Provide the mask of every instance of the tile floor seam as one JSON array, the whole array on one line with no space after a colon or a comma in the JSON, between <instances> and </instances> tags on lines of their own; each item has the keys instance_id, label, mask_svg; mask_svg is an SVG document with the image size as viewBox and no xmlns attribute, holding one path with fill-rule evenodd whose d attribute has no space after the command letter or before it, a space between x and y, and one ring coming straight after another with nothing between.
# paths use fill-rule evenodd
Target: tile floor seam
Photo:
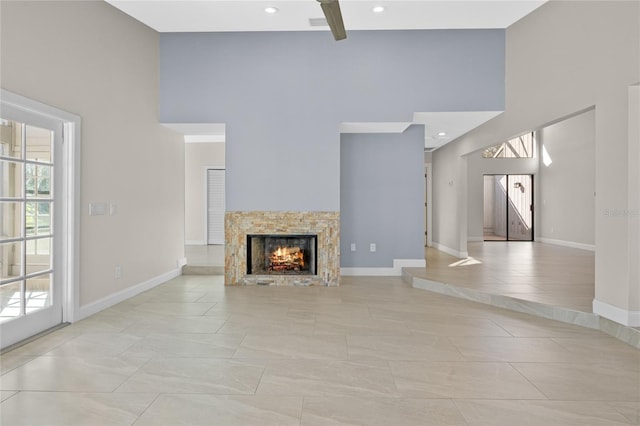
<instances>
[{"instance_id":1,"label":"tile floor seam","mask_svg":"<svg viewBox=\"0 0 640 426\"><path fill-rule=\"evenodd\" d=\"M25 365L39 357L40 356L34 356L30 359L25 361L25 362L15 366L1 374L0 375L0 380L1 378L1 377L14 370ZM1 384L1 379L0 382ZM1 361L0 363L1 365Z\"/></svg>"},{"instance_id":2,"label":"tile floor seam","mask_svg":"<svg viewBox=\"0 0 640 426\"><path fill-rule=\"evenodd\" d=\"M269 365L270 361L271 360L264 360L265 362L265 364L259 379L257 382L254 390L253 393L254 396L258 396L257 392L259 388L266 371Z\"/></svg>"},{"instance_id":3,"label":"tile floor seam","mask_svg":"<svg viewBox=\"0 0 640 426\"><path fill-rule=\"evenodd\" d=\"M398 387L396 376L393 374L393 370L391 366L391 360L385 360L385 362L387 366L395 391L395 392L394 396L398 397L402 397L402 395Z\"/></svg>"},{"instance_id":4,"label":"tile floor seam","mask_svg":"<svg viewBox=\"0 0 640 426\"><path fill-rule=\"evenodd\" d=\"M533 387L542 395L546 398L544 399L550 401L552 400L550 396L546 393L523 373L513 364L517 364L517 362L508 362L508 363L512 369L516 372ZM533 364L540 364L538 363L530 363Z\"/></svg>"},{"instance_id":5,"label":"tile floor seam","mask_svg":"<svg viewBox=\"0 0 640 426\"><path fill-rule=\"evenodd\" d=\"M139 366L136 370L127 377L118 385L110 392L112 393L119 393L118 391L124 384L130 380L149 363L155 358L151 356L149 357L148 357L144 363Z\"/></svg>"},{"instance_id":6,"label":"tile floor seam","mask_svg":"<svg viewBox=\"0 0 640 426\"><path fill-rule=\"evenodd\" d=\"M10 399L13 398L20 393L24 391L18 390L5 390L5 392L14 392L14 393L0 403L0 406L3 402L4 403ZM1 409L0 412L1 414Z\"/></svg>"},{"instance_id":7,"label":"tile floor seam","mask_svg":"<svg viewBox=\"0 0 640 426\"><path fill-rule=\"evenodd\" d=\"M460 409L460 407L458 403L458 401L466 400L467 399L457 398L451 398L451 400L456 409L462 417L464 419L465 423L466 426L470 426L471 424L469 419L468 416L465 416L464 411Z\"/></svg>"},{"instance_id":8,"label":"tile floor seam","mask_svg":"<svg viewBox=\"0 0 640 426\"><path fill-rule=\"evenodd\" d=\"M131 424L131 426L135 426L135 425L148 410L160 397L164 393L158 393L154 399L147 405L137 417L135 421Z\"/></svg>"},{"instance_id":9,"label":"tile floor seam","mask_svg":"<svg viewBox=\"0 0 640 426\"><path fill-rule=\"evenodd\" d=\"M510 338L516 338L519 336L516 336L508 331L508 330L498 323L493 320L490 319L491 322L496 326L501 329L509 335L509 337L505 336L505 337Z\"/></svg>"},{"instance_id":10,"label":"tile floor seam","mask_svg":"<svg viewBox=\"0 0 640 426\"><path fill-rule=\"evenodd\" d=\"M242 339L235 349L233 354L228 358L231 359L241 359L235 357L242 344L246 339L247 337L247 333L245 333Z\"/></svg>"},{"instance_id":11,"label":"tile floor seam","mask_svg":"<svg viewBox=\"0 0 640 426\"><path fill-rule=\"evenodd\" d=\"M305 405L307 396L303 394L302 397L302 401L300 413L299 422L299 426L302 426L302 421L305 410Z\"/></svg>"},{"instance_id":12,"label":"tile floor seam","mask_svg":"<svg viewBox=\"0 0 640 426\"><path fill-rule=\"evenodd\" d=\"M456 350L459 355L460 355L461 359L467 360L463 362L468 362L468 358L460 349L459 345L456 345L454 341L452 340L456 339L451 337L446 337L446 339L450 345L452 345ZM500 337L500 335L498 338L510 339L513 337Z\"/></svg>"}]
</instances>

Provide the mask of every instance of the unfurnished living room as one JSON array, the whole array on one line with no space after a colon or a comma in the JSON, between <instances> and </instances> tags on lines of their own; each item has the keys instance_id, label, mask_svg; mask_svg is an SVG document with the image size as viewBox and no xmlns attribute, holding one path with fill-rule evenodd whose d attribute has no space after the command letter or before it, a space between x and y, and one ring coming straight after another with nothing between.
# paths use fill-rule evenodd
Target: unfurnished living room
<instances>
[{"instance_id":1,"label":"unfurnished living room","mask_svg":"<svg viewBox=\"0 0 640 426\"><path fill-rule=\"evenodd\" d=\"M0 425L639 425L640 409L640 1L475 0L471 1L370 0L184 1L156 0L33 1L1 0L0 9Z\"/></svg>"}]
</instances>

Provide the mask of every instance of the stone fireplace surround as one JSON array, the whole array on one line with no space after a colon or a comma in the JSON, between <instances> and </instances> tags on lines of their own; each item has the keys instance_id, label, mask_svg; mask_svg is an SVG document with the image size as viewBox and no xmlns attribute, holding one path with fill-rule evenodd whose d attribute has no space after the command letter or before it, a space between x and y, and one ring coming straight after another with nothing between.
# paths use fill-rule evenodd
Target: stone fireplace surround
<instances>
[{"instance_id":1,"label":"stone fireplace surround","mask_svg":"<svg viewBox=\"0 0 640 426\"><path fill-rule=\"evenodd\" d=\"M301 212L287 211L283 212L265 211L226 211L225 216L225 285L275 285L279 286L308 285L338 286L340 279L340 248L339 244L340 218L340 212ZM317 275L247 275L247 236L253 234L317 234Z\"/></svg>"}]
</instances>

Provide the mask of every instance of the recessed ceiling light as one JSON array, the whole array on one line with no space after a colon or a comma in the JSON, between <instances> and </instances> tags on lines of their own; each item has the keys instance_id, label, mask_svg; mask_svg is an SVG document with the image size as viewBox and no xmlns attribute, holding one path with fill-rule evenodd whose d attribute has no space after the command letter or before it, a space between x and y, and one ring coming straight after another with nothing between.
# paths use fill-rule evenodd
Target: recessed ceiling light
<instances>
[{"instance_id":1,"label":"recessed ceiling light","mask_svg":"<svg viewBox=\"0 0 640 426\"><path fill-rule=\"evenodd\" d=\"M442 137L446 136L447 134L444 132L439 132L437 135L437 136Z\"/></svg>"},{"instance_id":2,"label":"recessed ceiling light","mask_svg":"<svg viewBox=\"0 0 640 426\"><path fill-rule=\"evenodd\" d=\"M374 13L381 13L386 9L382 6L376 6L372 9Z\"/></svg>"},{"instance_id":3,"label":"recessed ceiling light","mask_svg":"<svg viewBox=\"0 0 640 426\"><path fill-rule=\"evenodd\" d=\"M267 7L263 10L267 13L270 14L274 14L278 12L278 9L275 7Z\"/></svg>"}]
</instances>

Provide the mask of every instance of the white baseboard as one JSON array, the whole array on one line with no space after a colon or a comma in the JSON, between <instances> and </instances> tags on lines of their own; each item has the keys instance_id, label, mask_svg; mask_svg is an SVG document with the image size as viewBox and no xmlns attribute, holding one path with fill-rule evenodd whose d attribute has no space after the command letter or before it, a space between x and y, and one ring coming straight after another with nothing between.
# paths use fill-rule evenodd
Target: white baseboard
<instances>
[{"instance_id":1,"label":"white baseboard","mask_svg":"<svg viewBox=\"0 0 640 426\"><path fill-rule=\"evenodd\" d=\"M187 259L186 257L182 257L177 260L177 268L181 268L187 264Z\"/></svg>"},{"instance_id":2,"label":"white baseboard","mask_svg":"<svg viewBox=\"0 0 640 426\"><path fill-rule=\"evenodd\" d=\"M462 259L469 257L467 251L458 251L443 245L439 243L434 242L433 247L439 250L451 255L459 258Z\"/></svg>"},{"instance_id":3,"label":"white baseboard","mask_svg":"<svg viewBox=\"0 0 640 426\"><path fill-rule=\"evenodd\" d=\"M595 299L593 301L593 313L597 314L617 323L630 327L640 327L640 311L629 311L606 303Z\"/></svg>"},{"instance_id":4,"label":"white baseboard","mask_svg":"<svg viewBox=\"0 0 640 426\"><path fill-rule=\"evenodd\" d=\"M207 245L206 241L202 240L186 240L185 243L185 245Z\"/></svg>"},{"instance_id":5,"label":"white baseboard","mask_svg":"<svg viewBox=\"0 0 640 426\"><path fill-rule=\"evenodd\" d=\"M342 276L402 276L402 267L426 267L426 261L423 259L393 259L393 267L342 267L340 271Z\"/></svg>"},{"instance_id":6,"label":"white baseboard","mask_svg":"<svg viewBox=\"0 0 640 426\"><path fill-rule=\"evenodd\" d=\"M139 284L133 286L83 306L79 308L75 321L81 320L130 298L159 285L169 280L177 277L181 275L181 269L178 268Z\"/></svg>"},{"instance_id":7,"label":"white baseboard","mask_svg":"<svg viewBox=\"0 0 640 426\"><path fill-rule=\"evenodd\" d=\"M480 236L481 237L475 236L468 236L467 239L468 242L482 242L484 241L484 237Z\"/></svg>"},{"instance_id":8,"label":"white baseboard","mask_svg":"<svg viewBox=\"0 0 640 426\"><path fill-rule=\"evenodd\" d=\"M426 267L426 259L393 259L393 268L399 271L399 275L401 275L401 269L404 267L415 267L419 268L422 267Z\"/></svg>"},{"instance_id":9,"label":"white baseboard","mask_svg":"<svg viewBox=\"0 0 640 426\"><path fill-rule=\"evenodd\" d=\"M373 267L366 268L352 267L340 267L340 274L343 276L393 276L397 275L394 268L386 267L379 267L381 268Z\"/></svg>"},{"instance_id":10,"label":"white baseboard","mask_svg":"<svg viewBox=\"0 0 640 426\"><path fill-rule=\"evenodd\" d=\"M542 237L538 237L535 241L544 243L564 246L591 251L595 251L595 245L574 242L562 240L553 239Z\"/></svg>"}]
</instances>

